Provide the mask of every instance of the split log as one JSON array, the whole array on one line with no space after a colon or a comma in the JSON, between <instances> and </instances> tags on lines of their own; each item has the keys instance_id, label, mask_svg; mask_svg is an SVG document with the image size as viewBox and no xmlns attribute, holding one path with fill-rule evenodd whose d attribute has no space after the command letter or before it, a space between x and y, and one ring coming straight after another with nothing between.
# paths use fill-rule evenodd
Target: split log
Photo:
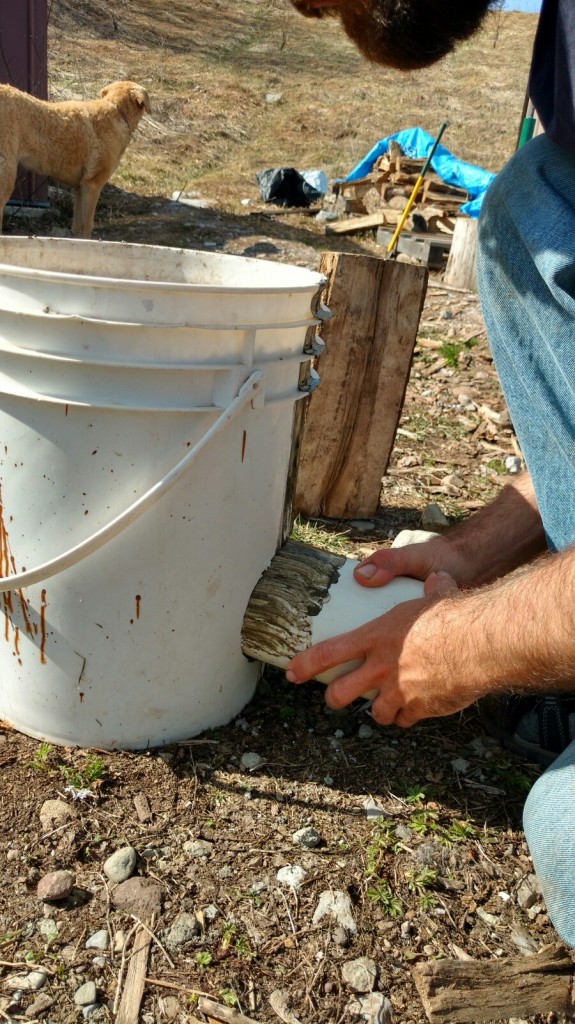
<instances>
[{"instance_id":1,"label":"split log","mask_svg":"<svg viewBox=\"0 0 575 1024\"><path fill-rule=\"evenodd\" d=\"M482 1022L532 1016L539 1013L547 1015L551 1012L562 1014L572 1013L573 1007L571 996L574 978L574 964L572 954L560 944L553 944L542 948L536 955L514 959L482 961L439 960L418 964L413 971L413 977L430 1024L478 1024Z\"/></svg>"},{"instance_id":2,"label":"split log","mask_svg":"<svg viewBox=\"0 0 575 1024\"><path fill-rule=\"evenodd\" d=\"M476 258L477 220L462 216L456 219L451 247L444 277L446 283L471 290L476 290L476 271L475 262Z\"/></svg>"},{"instance_id":3,"label":"split log","mask_svg":"<svg viewBox=\"0 0 575 1024\"><path fill-rule=\"evenodd\" d=\"M329 253L322 257L320 270L328 279L326 302L334 317L323 325L321 333L326 347L315 363L321 383L310 397L306 415L293 510L311 517L319 515L336 518L370 518L378 509L382 478L387 468L404 399L428 277L427 268L369 256Z\"/></svg>"},{"instance_id":4,"label":"split log","mask_svg":"<svg viewBox=\"0 0 575 1024\"><path fill-rule=\"evenodd\" d=\"M326 234L354 234L380 226L385 223L385 215L381 212L377 212L361 217L354 217L338 221L327 223L325 228Z\"/></svg>"}]
</instances>

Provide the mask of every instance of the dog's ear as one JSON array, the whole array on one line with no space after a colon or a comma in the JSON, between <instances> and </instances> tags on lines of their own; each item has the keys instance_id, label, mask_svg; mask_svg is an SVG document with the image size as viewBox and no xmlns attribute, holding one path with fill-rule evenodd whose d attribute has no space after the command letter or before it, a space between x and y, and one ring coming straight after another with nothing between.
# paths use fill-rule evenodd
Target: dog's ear
<instances>
[{"instance_id":1,"label":"dog's ear","mask_svg":"<svg viewBox=\"0 0 575 1024\"><path fill-rule=\"evenodd\" d=\"M110 87L111 86L106 86L100 90L99 96L102 98L105 98L109 91Z\"/></svg>"},{"instance_id":2,"label":"dog's ear","mask_svg":"<svg viewBox=\"0 0 575 1024\"><path fill-rule=\"evenodd\" d=\"M143 87L137 86L133 86L130 91L131 96L138 106L150 114L152 113L152 108L148 92Z\"/></svg>"}]
</instances>

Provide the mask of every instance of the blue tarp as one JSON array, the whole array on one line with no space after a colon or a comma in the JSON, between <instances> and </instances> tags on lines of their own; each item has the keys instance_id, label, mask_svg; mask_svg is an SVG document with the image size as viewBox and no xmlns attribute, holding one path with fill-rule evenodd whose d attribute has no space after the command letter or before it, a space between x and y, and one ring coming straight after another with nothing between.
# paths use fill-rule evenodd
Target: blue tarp
<instances>
[{"instance_id":1,"label":"blue tarp","mask_svg":"<svg viewBox=\"0 0 575 1024\"><path fill-rule=\"evenodd\" d=\"M472 217L478 217L483 197L495 175L480 168L458 160L445 148L439 144L431 162L431 167L442 179L447 184L466 189L471 199L461 207L461 212ZM387 153L390 140L396 140L404 153L411 158L427 158L434 141L433 137L419 127L400 131L379 141L354 168L344 180L351 181L365 177L372 169L377 158Z\"/></svg>"}]
</instances>

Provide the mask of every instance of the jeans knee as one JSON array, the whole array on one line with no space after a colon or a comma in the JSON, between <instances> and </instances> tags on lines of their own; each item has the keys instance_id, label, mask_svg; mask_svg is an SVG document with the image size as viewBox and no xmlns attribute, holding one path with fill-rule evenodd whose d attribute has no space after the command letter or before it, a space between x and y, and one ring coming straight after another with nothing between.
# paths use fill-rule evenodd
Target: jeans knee
<instances>
[{"instance_id":1,"label":"jeans knee","mask_svg":"<svg viewBox=\"0 0 575 1024\"><path fill-rule=\"evenodd\" d=\"M575 786L573 758L575 742L564 753L561 758L536 781L527 798L524 809L523 820L525 835L550 919L561 938L570 946L575 947L575 875L573 871L573 853L575 837L575 812L572 795Z\"/></svg>"}]
</instances>

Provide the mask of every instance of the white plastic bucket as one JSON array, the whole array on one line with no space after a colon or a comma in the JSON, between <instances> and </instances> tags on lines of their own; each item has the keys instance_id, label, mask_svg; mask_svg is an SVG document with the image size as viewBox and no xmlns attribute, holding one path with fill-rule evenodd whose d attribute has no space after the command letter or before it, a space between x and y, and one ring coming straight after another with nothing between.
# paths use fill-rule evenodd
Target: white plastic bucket
<instances>
[{"instance_id":1,"label":"white plastic bucket","mask_svg":"<svg viewBox=\"0 0 575 1024\"><path fill-rule=\"evenodd\" d=\"M318 273L258 260L150 246L72 240L0 237L0 599L5 618L0 655L0 717L27 734L53 742L89 747L134 749L174 742L230 720L251 699L260 668L241 654L241 625L252 588L277 549L283 512L293 416L306 331L314 322L310 304L324 281Z\"/></svg>"}]
</instances>

